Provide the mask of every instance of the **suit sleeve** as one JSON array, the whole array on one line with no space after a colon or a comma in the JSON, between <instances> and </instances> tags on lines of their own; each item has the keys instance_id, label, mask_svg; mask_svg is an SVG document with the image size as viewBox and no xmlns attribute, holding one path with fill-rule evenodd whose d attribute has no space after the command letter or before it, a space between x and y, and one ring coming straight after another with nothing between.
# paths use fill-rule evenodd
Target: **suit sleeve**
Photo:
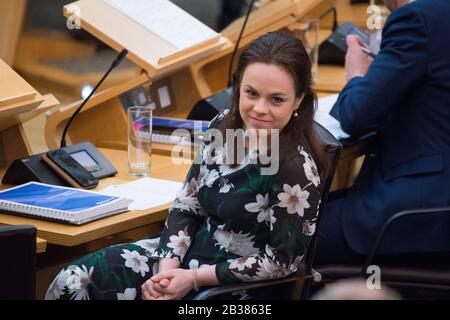
<instances>
[{"instance_id":1,"label":"suit sleeve","mask_svg":"<svg viewBox=\"0 0 450 320\"><path fill-rule=\"evenodd\" d=\"M343 130L350 134L356 134L376 130L389 115L392 110L414 90L424 78L427 66L428 32L422 15L415 6L408 5L394 11L388 19L384 29L380 52L370 67L367 74L363 77L356 77L350 80L344 88L332 110L331 114L340 121Z\"/></svg>"}]
</instances>

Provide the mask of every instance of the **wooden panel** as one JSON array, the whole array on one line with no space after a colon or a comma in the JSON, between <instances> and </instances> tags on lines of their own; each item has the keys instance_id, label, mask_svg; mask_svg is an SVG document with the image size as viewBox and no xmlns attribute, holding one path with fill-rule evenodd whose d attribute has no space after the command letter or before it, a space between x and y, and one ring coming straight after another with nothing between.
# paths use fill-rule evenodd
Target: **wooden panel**
<instances>
[{"instance_id":1,"label":"wooden panel","mask_svg":"<svg viewBox=\"0 0 450 320\"><path fill-rule=\"evenodd\" d=\"M46 251L47 241L44 239L38 237L36 240L36 253L42 253Z\"/></svg>"},{"instance_id":2,"label":"wooden panel","mask_svg":"<svg viewBox=\"0 0 450 320\"><path fill-rule=\"evenodd\" d=\"M16 125L8 128L0 132L0 141L1 151L0 162L2 166L6 167L10 165L15 159L26 157L32 155L32 150L27 140L22 124L19 123Z\"/></svg>"},{"instance_id":3,"label":"wooden panel","mask_svg":"<svg viewBox=\"0 0 450 320\"><path fill-rule=\"evenodd\" d=\"M370 16L374 12L366 12L369 6L369 2L365 3L354 4L350 4L348 0L336 0L336 7L337 11L338 23L340 25L346 22L351 22L360 27L364 29L368 29L367 23ZM384 5L377 4L381 11L381 13L384 17L388 17L389 11Z\"/></svg>"},{"instance_id":4,"label":"wooden panel","mask_svg":"<svg viewBox=\"0 0 450 320\"><path fill-rule=\"evenodd\" d=\"M194 47L181 51L181 55L172 56L177 51L173 46L123 14L108 4L101 0L81 0L64 7L64 13L66 17L75 17L81 23L81 27L106 44L118 51L124 48L129 50L128 58L139 66L147 71L151 77L160 74L170 72L187 65L212 53L219 50L228 40L222 37L212 43L208 43L199 47ZM173 56L173 58L163 62L159 58ZM78 6L79 10L75 10ZM115 21L112 25L111 21Z\"/></svg>"},{"instance_id":5,"label":"wooden panel","mask_svg":"<svg viewBox=\"0 0 450 320\"><path fill-rule=\"evenodd\" d=\"M259 30L267 28L267 26L292 15L297 11L297 7L293 0L280 0L278 1L270 2L258 9L252 12L249 18L247 26L242 37L246 37ZM233 22L223 30L220 32L233 42L236 42L243 24L245 17L241 17ZM310 2L312 1L317 2L317 0L306 0Z\"/></svg>"},{"instance_id":6,"label":"wooden panel","mask_svg":"<svg viewBox=\"0 0 450 320\"><path fill-rule=\"evenodd\" d=\"M14 63L14 58L20 33L22 29L22 25L25 13L26 4L26 0L2 0L0 3L1 20L0 18L0 58L7 62L8 64L13 65Z\"/></svg>"},{"instance_id":7,"label":"wooden panel","mask_svg":"<svg viewBox=\"0 0 450 320\"><path fill-rule=\"evenodd\" d=\"M126 115L118 98L113 98L103 103L96 108L93 108L79 114L72 124L71 128L69 130L72 143L76 143L89 140L94 144L97 145L106 140L110 141L127 142L127 124Z\"/></svg>"},{"instance_id":8,"label":"wooden panel","mask_svg":"<svg viewBox=\"0 0 450 320\"><path fill-rule=\"evenodd\" d=\"M327 65L319 65L316 81L313 88L317 91L336 93L340 92L347 82L345 68L341 66Z\"/></svg>"},{"instance_id":9,"label":"wooden panel","mask_svg":"<svg viewBox=\"0 0 450 320\"><path fill-rule=\"evenodd\" d=\"M46 124L45 133L46 142L49 149L53 149L58 148L64 126L75 110L84 102L80 100L76 102L60 108L53 113L47 120ZM95 109L105 103L112 103L109 101L116 99L121 94L125 92L150 81L146 74L142 74L124 83L107 89L96 94L88 101L81 112L80 117L84 113ZM73 138L75 142L77 138L77 132L70 129L68 143L71 137L70 134L73 133ZM93 131L92 132L89 140L94 139L95 141L95 135L99 132ZM105 122L102 125L111 127L109 123ZM101 117L92 121L101 121L103 117ZM87 131L83 128L83 132Z\"/></svg>"},{"instance_id":10,"label":"wooden panel","mask_svg":"<svg viewBox=\"0 0 450 320\"><path fill-rule=\"evenodd\" d=\"M36 90L32 87L21 77L6 63L0 59L0 107L11 104L28 100L32 100L37 94Z\"/></svg>"}]
</instances>

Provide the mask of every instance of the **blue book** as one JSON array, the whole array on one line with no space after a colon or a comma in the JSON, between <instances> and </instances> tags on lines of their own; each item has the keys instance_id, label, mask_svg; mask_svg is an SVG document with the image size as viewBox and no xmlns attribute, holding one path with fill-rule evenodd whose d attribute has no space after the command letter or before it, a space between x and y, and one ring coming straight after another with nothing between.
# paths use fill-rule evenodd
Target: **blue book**
<instances>
[{"instance_id":1,"label":"blue book","mask_svg":"<svg viewBox=\"0 0 450 320\"><path fill-rule=\"evenodd\" d=\"M194 120L186 119L169 118L159 117L154 116L152 120L153 120L153 127L163 127L173 129L187 129L191 131L197 130L203 132L207 130L209 125L209 121Z\"/></svg>"},{"instance_id":2,"label":"blue book","mask_svg":"<svg viewBox=\"0 0 450 320\"><path fill-rule=\"evenodd\" d=\"M5 190L0 192L0 210L15 214L30 216L37 218L79 225L128 210L128 205L131 201L130 199L100 194L96 192L73 188L57 186L35 182L30 182L25 184Z\"/></svg>"}]
</instances>

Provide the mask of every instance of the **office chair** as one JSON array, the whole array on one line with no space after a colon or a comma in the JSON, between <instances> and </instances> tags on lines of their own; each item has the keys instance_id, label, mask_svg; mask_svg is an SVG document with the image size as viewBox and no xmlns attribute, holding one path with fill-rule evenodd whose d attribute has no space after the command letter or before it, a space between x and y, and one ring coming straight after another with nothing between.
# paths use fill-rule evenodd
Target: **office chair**
<instances>
[{"instance_id":1,"label":"office chair","mask_svg":"<svg viewBox=\"0 0 450 320\"><path fill-rule=\"evenodd\" d=\"M222 294L265 287L269 291L271 286L288 286L292 293L291 298L296 299L300 298L300 293L298 292L296 284L301 285L305 279L311 279L319 275L312 269L313 255L317 240L317 232L315 232L305 256L304 264L299 269L296 273L284 278L271 280L250 282L228 285L214 287L203 290L194 297L193 300L204 300L216 297ZM317 225L319 225L321 215L326 204L329 191L336 169L342 148L340 143L329 131L315 121L314 126L321 143L328 153L330 161L330 169L328 175L321 185L321 202L319 208L317 220ZM310 254L310 248L312 249Z\"/></svg>"},{"instance_id":2,"label":"office chair","mask_svg":"<svg viewBox=\"0 0 450 320\"><path fill-rule=\"evenodd\" d=\"M0 244L1 252L0 275L0 300L31 300L35 299L36 283L36 230L34 226L22 225L16 225L14 226L4 226L0 227Z\"/></svg>"},{"instance_id":3,"label":"office chair","mask_svg":"<svg viewBox=\"0 0 450 320\"><path fill-rule=\"evenodd\" d=\"M450 298L450 243L437 243L439 251L433 253L419 254L414 254L414 259L408 259L408 255L402 254L389 254L390 261L385 261L381 255L378 259L377 252L383 243L389 243L389 237L395 233L395 227L409 222L413 219L423 219L422 227L428 231L432 230L433 234L439 233L443 235L447 234L450 227L450 207L442 208L429 208L403 211L396 214L387 221L380 230L362 266L354 265L328 265L315 267L315 271L320 275L313 279L316 283L328 283L340 279L354 277L366 278L370 275L367 271L370 265L379 265L381 270L381 282L396 289L407 298L424 298L443 297ZM426 241L426 235L422 235L418 232L410 232L418 243ZM309 298L310 291L304 291L304 298ZM414 241L414 239L402 239L406 241Z\"/></svg>"}]
</instances>

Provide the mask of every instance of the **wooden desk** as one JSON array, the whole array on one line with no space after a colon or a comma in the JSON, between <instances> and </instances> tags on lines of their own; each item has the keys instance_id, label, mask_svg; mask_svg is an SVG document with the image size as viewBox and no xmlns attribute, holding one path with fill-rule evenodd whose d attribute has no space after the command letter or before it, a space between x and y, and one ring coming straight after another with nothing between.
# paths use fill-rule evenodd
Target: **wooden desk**
<instances>
[{"instance_id":1,"label":"wooden desk","mask_svg":"<svg viewBox=\"0 0 450 320\"><path fill-rule=\"evenodd\" d=\"M119 243L136 241L148 235L160 232L171 202L161 206L147 210L126 212L81 226L72 226L35 219L22 217L6 214L0 214L0 224L28 224L36 226L38 235L37 244L38 261L37 284L37 298L42 300L48 287L56 273L66 264L76 258L107 246ZM190 167L190 164L173 165L170 157L152 154L151 177L179 181L183 181ZM120 150L101 149L102 153L111 161L118 170L118 174L114 177L101 180L97 190L103 189L109 185L129 182L136 179L127 175L127 152Z\"/></svg>"},{"instance_id":2,"label":"wooden desk","mask_svg":"<svg viewBox=\"0 0 450 320\"><path fill-rule=\"evenodd\" d=\"M47 241L44 239L38 237L36 240L36 252L38 253L42 253L46 251Z\"/></svg>"},{"instance_id":3,"label":"wooden desk","mask_svg":"<svg viewBox=\"0 0 450 320\"><path fill-rule=\"evenodd\" d=\"M37 229L38 237L44 239L50 244L70 247L96 240L122 232L134 229L157 222L164 221L167 215L167 210L171 203L147 210L139 211L132 211L120 214L80 226L73 226L29 218L19 217L8 214L0 214L0 224L27 224L34 225ZM179 181L183 181L189 169L190 165L185 164L181 165L173 165L169 156L152 155L151 177ZM115 166L118 170L118 174L114 177L101 180L99 186L96 190L100 190L112 184L122 184L136 179L127 175L127 155L126 151L102 149L101 151Z\"/></svg>"},{"instance_id":4,"label":"wooden desk","mask_svg":"<svg viewBox=\"0 0 450 320\"><path fill-rule=\"evenodd\" d=\"M347 81L346 82L346 77L345 68L341 66L329 65L319 65L318 69L316 82L313 87L316 91L320 92L339 93L345 85Z\"/></svg>"}]
</instances>

